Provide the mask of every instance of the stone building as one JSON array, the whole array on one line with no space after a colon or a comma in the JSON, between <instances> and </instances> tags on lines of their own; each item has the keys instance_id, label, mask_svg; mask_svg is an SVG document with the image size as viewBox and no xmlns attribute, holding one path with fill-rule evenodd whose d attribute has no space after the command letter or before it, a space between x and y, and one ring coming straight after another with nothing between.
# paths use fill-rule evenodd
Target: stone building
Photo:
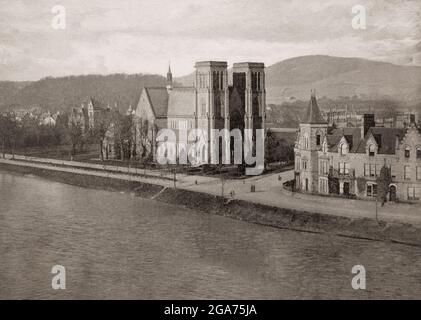
<instances>
[{"instance_id":1,"label":"stone building","mask_svg":"<svg viewBox=\"0 0 421 320\"><path fill-rule=\"evenodd\" d=\"M232 85L228 84L228 76L227 63L218 61L204 61L195 63L195 80L193 85L189 87L174 86L171 69L167 70L167 87L144 87L141 93L138 104L134 111L135 131L135 153L143 157L148 154L155 159L157 146L156 135L160 129L173 129L178 138L177 153L187 152L188 145L193 141L188 141L179 134L181 130L203 129L207 134L209 149L207 153L210 157L213 148L218 142L213 140L209 130L216 129L264 129L265 103L265 81L264 64L248 62L240 63L234 63ZM224 139L231 139L229 136ZM227 153L233 150L226 150Z\"/></svg>"},{"instance_id":2,"label":"stone building","mask_svg":"<svg viewBox=\"0 0 421 320\"><path fill-rule=\"evenodd\" d=\"M294 150L295 154L295 183L296 189L304 192L324 194L336 194L361 198L376 198L378 189L377 181L381 168L385 166L391 169L392 182L389 186L388 201L418 201L421 196L421 140L420 129L413 121L403 128L389 127L376 127L373 114L364 114L362 126L355 127L331 128L322 116L314 93L312 93L306 117L300 125Z\"/></svg>"}]
</instances>

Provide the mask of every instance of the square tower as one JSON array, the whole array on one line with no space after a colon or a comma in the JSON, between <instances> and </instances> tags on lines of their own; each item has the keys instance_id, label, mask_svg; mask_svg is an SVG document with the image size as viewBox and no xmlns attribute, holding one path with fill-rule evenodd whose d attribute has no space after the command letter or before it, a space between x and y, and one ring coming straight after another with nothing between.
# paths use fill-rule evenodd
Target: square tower
<instances>
[{"instance_id":1,"label":"square tower","mask_svg":"<svg viewBox=\"0 0 421 320\"><path fill-rule=\"evenodd\" d=\"M208 135L209 155L210 155L215 145L216 141L213 141L211 131L213 129L222 129L229 125L229 100L228 81L227 62L221 61L203 61L195 63L196 75L195 87L197 95L197 107L196 112L197 124L197 128L206 130Z\"/></svg>"},{"instance_id":2,"label":"square tower","mask_svg":"<svg viewBox=\"0 0 421 320\"><path fill-rule=\"evenodd\" d=\"M248 146L255 146L256 140L256 130L260 129L265 130L265 119L266 99L264 63L248 62L243 62L241 63L234 63L233 68L233 87L240 97L241 107L244 113L244 128L247 130L251 130L252 133L249 137L243 136L244 140L249 139L248 143L244 143L244 155L254 151Z\"/></svg>"},{"instance_id":3,"label":"square tower","mask_svg":"<svg viewBox=\"0 0 421 320\"><path fill-rule=\"evenodd\" d=\"M299 190L312 193L319 190L318 185L319 181L318 177L319 173L319 162L318 153L322 148L322 144L327 134L328 123L323 117L317 102L315 91L311 91L311 96L305 117L301 122L299 126L299 133L297 139L295 150L295 160L296 164L295 179L296 188Z\"/></svg>"},{"instance_id":4,"label":"square tower","mask_svg":"<svg viewBox=\"0 0 421 320\"><path fill-rule=\"evenodd\" d=\"M242 101L242 105L244 109L245 119L245 129L264 129L264 125L266 102L265 77L264 63L248 62L243 62L241 63L234 63L233 68L233 86L239 94Z\"/></svg>"}]
</instances>

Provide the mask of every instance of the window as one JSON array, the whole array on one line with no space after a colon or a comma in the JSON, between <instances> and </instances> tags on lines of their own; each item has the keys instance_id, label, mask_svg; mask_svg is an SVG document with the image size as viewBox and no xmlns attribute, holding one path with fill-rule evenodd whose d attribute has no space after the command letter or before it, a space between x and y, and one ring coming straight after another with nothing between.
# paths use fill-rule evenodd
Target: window
<instances>
[{"instance_id":1,"label":"window","mask_svg":"<svg viewBox=\"0 0 421 320\"><path fill-rule=\"evenodd\" d=\"M303 160L302 163L303 170L305 170L306 172L307 168L307 160Z\"/></svg>"},{"instance_id":2,"label":"window","mask_svg":"<svg viewBox=\"0 0 421 320\"><path fill-rule=\"evenodd\" d=\"M375 165L375 176L380 176L380 173L382 166L378 165Z\"/></svg>"},{"instance_id":3,"label":"window","mask_svg":"<svg viewBox=\"0 0 421 320\"><path fill-rule=\"evenodd\" d=\"M404 166L404 179L409 180L410 180L411 173L410 166Z\"/></svg>"},{"instance_id":4,"label":"window","mask_svg":"<svg viewBox=\"0 0 421 320\"><path fill-rule=\"evenodd\" d=\"M366 195L368 196L372 196L372 185L367 185L366 191Z\"/></svg>"},{"instance_id":5,"label":"window","mask_svg":"<svg viewBox=\"0 0 421 320\"><path fill-rule=\"evenodd\" d=\"M405 158L410 158L410 147L406 147L405 150Z\"/></svg>"},{"instance_id":6,"label":"window","mask_svg":"<svg viewBox=\"0 0 421 320\"><path fill-rule=\"evenodd\" d=\"M300 157L296 157L296 162L295 160L296 167L296 171L300 171L300 161L301 163Z\"/></svg>"},{"instance_id":7,"label":"window","mask_svg":"<svg viewBox=\"0 0 421 320\"><path fill-rule=\"evenodd\" d=\"M397 178L396 177L395 167L391 166L390 167L391 177L393 178Z\"/></svg>"},{"instance_id":8,"label":"window","mask_svg":"<svg viewBox=\"0 0 421 320\"><path fill-rule=\"evenodd\" d=\"M370 166L370 177L375 177L376 175L376 166L377 165L373 164L368 165Z\"/></svg>"},{"instance_id":9,"label":"window","mask_svg":"<svg viewBox=\"0 0 421 320\"><path fill-rule=\"evenodd\" d=\"M421 159L421 147L417 147L416 154L417 159Z\"/></svg>"},{"instance_id":10,"label":"window","mask_svg":"<svg viewBox=\"0 0 421 320\"><path fill-rule=\"evenodd\" d=\"M309 149L309 138L308 133L305 133L304 136L304 147L305 149Z\"/></svg>"},{"instance_id":11,"label":"window","mask_svg":"<svg viewBox=\"0 0 421 320\"><path fill-rule=\"evenodd\" d=\"M321 136L322 135L318 134L316 136L316 145L319 146L320 146L321 142Z\"/></svg>"},{"instance_id":12,"label":"window","mask_svg":"<svg viewBox=\"0 0 421 320\"><path fill-rule=\"evenodd\" d=\"M326 179L319 179L319 192L322 193L328 193L328 180Z\"/></svg>"},{"instance_id":13,"label":"window","mask_svg":"<svg viewBox=\"0 0 421 320\"><path fill-rule=\"evenodd\" d=\"M419 200L420 198L421 188L413 187L408 187L408 200Z\"/></svg>"},{"instance_id":14,"label":"window","mask_svg":"<svg viewBox=\"0 0 421 320\"><path fill-rule=\"evenodd\" d=\"M417 180L421 180L421 167L416 167L416 178Z\"/></svg>"},{"instance_id":15,"label":"window","mask_svg":"<svg viewBox=\"0 0 421 320\"><path fill-rule=\"evenodd\" d=\"M372 189L373 195L373 197L376 197L377 195L377 184L373 184L372 187L373 185L373 191Z\"/></svg>"},{"instance_id":16,"label":"window","mask_svg":"<svg viewBox=\"0 0 421 320\"><path fill-rule=\"evenodd\" d=\"M375 144L374 146L373 144L369 146L369 156L375 156L376 150Z\"/></svg>"},{"instance_id":17,"label":"window","mask_svg":"<svg viewBox=\"0 0 421 320\"><path fill-rule=\"evenodd\" d=\"M328 174L329 168L328 161L326 161L322 160L320 163L320 171L319 169L320 174L324 175Z\"/></svg>"},{"instance_id":18,"label":"window","mask_svg":"<svg viewBox=\"0 0 421 320\"><path fill-rule=\"evenodd\" d=\"M364 164L364 176L369 176L369 164Z\"/></svg>"},{"instance_id":19,"label":"window","mask_svg":"<svg viewBox=\"0 0 421 320\"><path fill-rule=\"evenodd\" d=\"M366 193L368 197L376 197L377 195L377 184L368 184L367 186Z\"/></svg>"},{"instance_id":20,"label":"window","mask_svg":"<svg viewBox=\"0 0 421 320\"><path fill-rule=\"evenodd\" d=\"M340 147L340 154L342 155L346 155L348 152L348 147L346 143L343 143Z\"/></svg>"},{"instance_id":21,"label":"window","mask_svg":"<svg viewBox=\"0 0 421 320\"><path fill-rule=\"evenodd\" d=\"M342 174L349 174L349 163L343 162L342 163L338 163L339 167L339 172Z\"/></svg>"}]
</instances>

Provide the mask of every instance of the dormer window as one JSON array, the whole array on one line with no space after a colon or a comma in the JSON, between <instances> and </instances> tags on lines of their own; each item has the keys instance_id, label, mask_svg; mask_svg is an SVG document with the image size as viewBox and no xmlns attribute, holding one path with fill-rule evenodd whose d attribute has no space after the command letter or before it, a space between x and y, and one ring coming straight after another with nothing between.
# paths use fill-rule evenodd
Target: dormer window
<instances>
[{"instance_id":1,"label":"dormer window","mask_svg":"<svg viewBox=\"0 0 421 320\"><path fill-rule=\"evenodd\" d=\"M410 147L406 147L404 152L405 154L405 158L410 158Z\"/></svg>"},{"instance_id":2,"label":"dormer window","mask_svg":"<svg viewBox=\"0 0 421 320\"><path fill-rule=\"evenodd\" d=\"M369 153L370 158L371 156L375 156L376 152L376 148L374 144L373 144L369 146L369 151L368 149Z\"/></svg>"}]
</instances>

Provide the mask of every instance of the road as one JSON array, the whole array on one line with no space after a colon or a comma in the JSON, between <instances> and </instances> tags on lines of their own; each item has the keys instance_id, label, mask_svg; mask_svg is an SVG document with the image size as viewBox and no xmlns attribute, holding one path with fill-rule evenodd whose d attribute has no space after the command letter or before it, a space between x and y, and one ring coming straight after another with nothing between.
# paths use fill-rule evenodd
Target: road
<instances>
[{"instance_id":1,"label":"road","mask_svg":"<svg viewBox=\"0 0 421 320\"><path fill-rule=\"evenodd\" d=\"M293 178L293 170L281 173L256 176L243 179L220 180L220 178L177 174L176 188L207 193L215 195L223 195L227 198L239 199L256 203L284 208L355 218L375 218L375 208L376 204L374 201L337 198L290 192L283 188L282 183ZM173 176L166 173L166 179L162 179L162 174L157 170L143 170L85 163L81 162L67 161L19 156L15 156L16 160L12 160L10 155L6 155L6 159L0 159L0 162L18 165L29 166L46 169L106 177L156 184L166 187L174 187L174 182L169 179ZM388 203L382 207L378 206L378 215L380 220L421 225L421 204ZM251 192L251 185L255 185L255 192ZM143 176L135 175L142 172ZM235 196L230 196L233 190ZM26 159L32 162L21 161Z\"/></svg>"}]
</instances>

